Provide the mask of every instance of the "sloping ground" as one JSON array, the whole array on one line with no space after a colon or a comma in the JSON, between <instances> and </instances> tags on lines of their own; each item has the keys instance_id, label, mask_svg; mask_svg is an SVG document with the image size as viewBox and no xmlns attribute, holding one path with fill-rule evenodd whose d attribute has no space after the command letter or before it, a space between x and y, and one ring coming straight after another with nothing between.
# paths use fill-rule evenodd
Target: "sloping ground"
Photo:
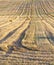
<instances>
[{"instance_id":1,"label":"sloping ground","mask_svg":"<svg viewBox=\"0 0 54 65\"><path fill-rule=\"evenodd\" d=\"M0 65L54 65L54 0L27 0L27 1L25 0L21 1L23 0L6 1L1 0L0 3L1 3L0 6Z\"/></svg>"}]
</instances>

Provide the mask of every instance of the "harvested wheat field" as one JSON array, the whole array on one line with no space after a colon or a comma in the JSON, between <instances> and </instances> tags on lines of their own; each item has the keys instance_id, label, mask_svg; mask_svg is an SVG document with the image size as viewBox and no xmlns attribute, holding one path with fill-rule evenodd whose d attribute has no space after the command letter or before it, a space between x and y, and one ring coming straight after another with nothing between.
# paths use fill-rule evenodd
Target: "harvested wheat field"
<instances>
[{"instance_id":1,"label":"harvested wheat field","mask_svg":"<svg viewBox=\"0 0 54 65\"><path fill-rule=\"evenodd\" d=\"M54 65L54 0L0 0L0 65Z\"/></svg>"}]
</instances>

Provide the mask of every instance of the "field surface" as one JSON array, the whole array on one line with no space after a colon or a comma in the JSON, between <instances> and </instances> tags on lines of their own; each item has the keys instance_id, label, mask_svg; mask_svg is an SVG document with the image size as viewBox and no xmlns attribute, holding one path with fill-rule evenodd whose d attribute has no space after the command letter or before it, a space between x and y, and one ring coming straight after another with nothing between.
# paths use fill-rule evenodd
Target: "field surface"
<instances>
[{"instance_id":1,"label":"field surface","mask_svg":"<svg viewBox=\"0 0 54 65\"><path fill-rule=\"evenodd\" d=\"M0 65L54 65L54 0L0 0Z\"/></svg>"}]
</instances>

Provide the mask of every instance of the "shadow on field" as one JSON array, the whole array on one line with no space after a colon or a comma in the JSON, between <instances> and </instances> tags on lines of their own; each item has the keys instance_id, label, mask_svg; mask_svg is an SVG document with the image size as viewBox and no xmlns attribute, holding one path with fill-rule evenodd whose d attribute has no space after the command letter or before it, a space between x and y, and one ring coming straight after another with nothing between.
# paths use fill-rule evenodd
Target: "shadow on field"
<instances>
[{"instance_id":1,"label":"shadow on field","mask_svg":"<svg viewBox=\"0 0 54 65\"><path fill-rule=\"evenodd\" d=\"M22 44L22 39L24 38L26 30L30 27L30 22L28 26L28 27L23 31L18 40L17 40L13 42L13 46L9 46L9 49L7 53L11 53L13 49L14 50L19 50L20 48L24 48L29 50L29 48L24 47Z\"/></svg>"},{"instance_id":2,"label":"shadow on field","mask_svg":"<svg viewBox=\"0 0 54 65\"><path fill-rule=\"evenodd\" d=\"M9 32L4 38L0 40L0 44L2 44L2 42L3 42L15 33L25 22L25 20L19 27Z\"/></svg>"},{"instance_id":3,"label":"shadow on field","mask_svg":"<svg viewBox=\"0 0 54 65\"><path fill-rule=\"evenodd\" d=\"M52 33L48 31L47 33L46 31L47 39L48 39L50 43L52 43L53 46L54 44L54 32L52 35Z\"/></svg>"},{"instance_id":4,"label":"shadow on field","mask_svg":"<svg viewBox=\"0 0 54 65\"><path fill-rule=\"evenodd\" d=\"M28 26L24 31L23 31L19 38L15 43L16 47L20 48L25 46L22 45L22 39L24 38L26 30L30 27L30 22Z\"/></svg>"},{"instance_id":5,"label":"shadow on field","mask_svg":"<svg viewBox=\"0 0 54 65\"><path fill-rule=\"evenodd\" d=\"M24 48L28 50L37 51L39 50L33 50L32 48L28 48L22 45L22 39L24 38L26 30L30 27L30 24L32 23L30 23L27 28L27 29L26 28L20 36L19 39L15 42L16 48Z\"/></svg>"}]
</instances>

